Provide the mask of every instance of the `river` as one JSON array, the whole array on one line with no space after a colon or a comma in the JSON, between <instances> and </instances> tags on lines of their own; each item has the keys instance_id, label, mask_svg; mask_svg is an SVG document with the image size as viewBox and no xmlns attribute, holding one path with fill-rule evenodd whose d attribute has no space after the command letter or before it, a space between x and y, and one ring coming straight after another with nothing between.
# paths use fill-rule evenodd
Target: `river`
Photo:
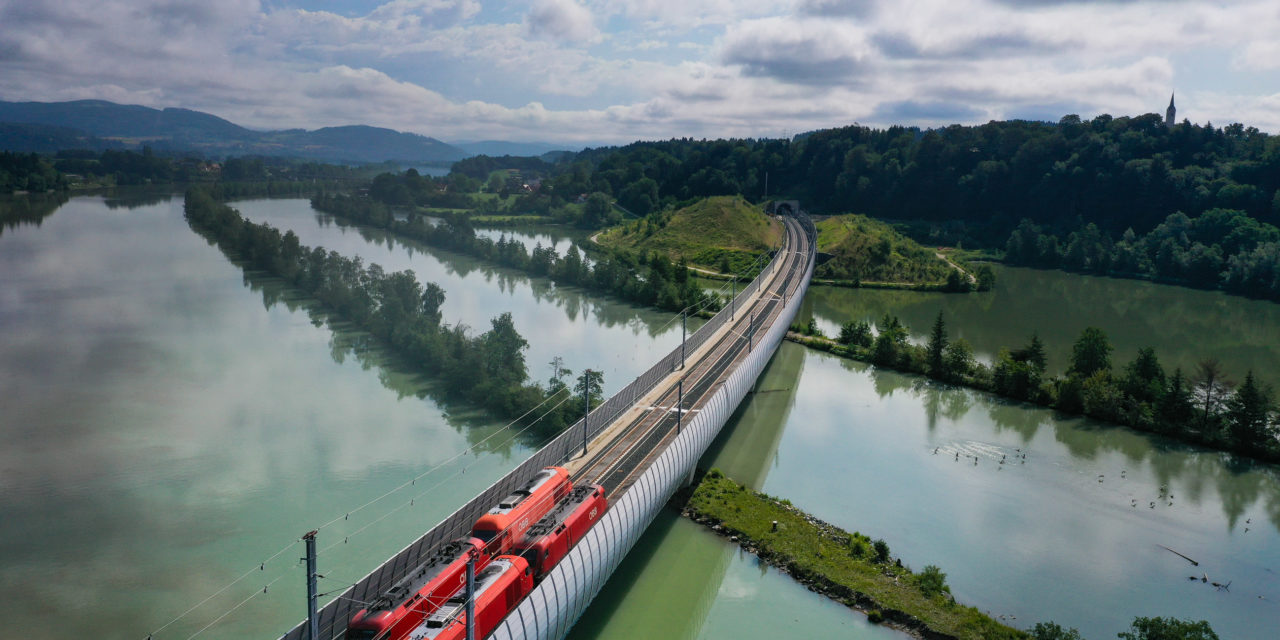
<instances>
[{"instance_id":1,"label":"river","mask_svg":"<svg viewBox=\"0 0 1280 640\"><path fill-rule=\"evenodd\" d=\"M939 311L943 313L950 335L968 340L979 358L990 363L1002 347L1017 348L1025 345L1034 332L1045 342L1050 373L1060 373L1068 367L1072 345L1086 326L1099 326L1116 346L1112 358L1117 369L1132 360L1140 348L1152 346L1169 373L1179 366L1189 376L1199 361L1211 357L1218 359L1237 382L1250 370L1271 384L1280 385L1280 304L1228 295L1224 293L1140 281L993 265L997 278L996 288L990 293L960 294L829 287L812 287L800 320L806 322L811 315L827 336L838 335L840 323L861 319L876 324L887 312L899 317L909 328L913 342L924 344Z\"/></svg>"},{"instance_id":2,"label":"river","mask_svg":"<svg viewBox=\"0 0 1280 640\"><path fill-rule=\"evenodd\" d=\"M154 637L185 638L213 623L204 637L275 637L305 614L298 536L336 518L320 531L322 591L340 591L519 462L534 445L467 407L444 407L431 396L431 385L346 329L325 327L324 316L268 278L249 277L186 226L179 196L137 198L75 197L49 215L22 216L0 234L0 380L4 410L0 415L0 616L28 638L143 638L238 578L244 578ZM366 230L345 229L314 213L305 200L264 200L236 203L248 216L294 230L303 240L438 282L448 291L443 318L483 330L491 317L509 309L529 343L530 374L545 379L551 357L562 356L570 369L602 368L608 389L618 389L681 339L672 316L577 292L455 256L443 257ZM415 483L360 511L355 508L415 478ZM477 452L454 458L482 440Z\"/></svg>"},{"instance_id":3,"label":"river","mask_svg":"<svg viewBox=\"0 0 1280 640\"><path fill-rule=\"evenodd\" d=\"M466 407L444 407L431 396L431 386L349 331L327 327L324 316L268 278L249 277L185 225L179 199L153 196L142 200L75 197L50 216L4 226L0 239L0 386L5 400L0 429L0 618L26 622L24 638L82 636L140 639L239 577L239 582L154 637L182 639L213 623L205 637L274 637L304 614L297 535L335 519L320 531L322 591L339 591L515 464L534 446ZM940 565L958 598L1025 626L1047 618L1079 628L1092 638L1112 637L1136 614L1208 618L1224 638L1266 638L1279 625L1280 483L1273 468L1255 468L1203 451L872 368L786 343L704 462L836 524L887 540L908 565ZM293 230L302 240L438 282L448 291L443 318L483 330L491 317L508 309L530 344L529 371L545 379L550 358L561 355L569 368L604 368L607 388L617 389L680 339L671 317L337 223L297 199L236 202L247 217ZM574 638L685 637L898 637L819 596L671 512L651 528L575 629ZM1210 305L1185 322L1208 326L1237 317ZM913 297L886 308L925 328L936 309L912 320ZM440 469L362 510L354 509L439 465ZM952 325L981 349L972 321L957 315ZM1201 574L1232 585L1228 593L1186 577ZM825 287L809 294L820 322L837 321L819 310ZM1124 332L1114 332L1118 355L1136 348ZM1155 545L1164 545L1199 560L1198 568ZM489 436L476 454L448 460ZM988 313L983 322L1015 322ZM843 290L855 301L870 291Z\"/></svg>"}]
</instances>

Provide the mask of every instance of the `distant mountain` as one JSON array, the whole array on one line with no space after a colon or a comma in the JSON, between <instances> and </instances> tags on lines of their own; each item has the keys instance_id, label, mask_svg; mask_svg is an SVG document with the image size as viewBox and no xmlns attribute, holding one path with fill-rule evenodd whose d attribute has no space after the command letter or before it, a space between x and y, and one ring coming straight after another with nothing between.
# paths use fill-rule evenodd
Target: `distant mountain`
<instances>
[{"instance_id":1,"label":"distant mountain","mask_svg":"<svg viewBox=\"0 0 1280 640\"><path fill-rule=\"evenodd\" d=\"M119 149L126 146L116 141L106 140L92 136L78 129L41 124L21 123L0 123L0 150L28 153L53 153L62 149L89 149L97 151L108 149Z\"/></svg>"},{"instance_id":2,"label":"distant mountain","mask_svg":"<svg viewBox=\"0 0 1280 640\"><path fill-rule=\"evenodd\" d=\"M485 155L493 157L509 156L528 157L539 157L552 152L578 151L582 149L582 145L560 145L548 143L530 142L519 142L492 141L458 142L453 145L465 151L469 155Z\"/></svg>"},{"instance_id":3,"label":"distant mountain","mask_svg":"<svg viewBox=\"0 0 1280 640\"><path fill-rule=\"evenodd\" d=\"M105 101L84 100L58 103L21 102L0 102L0 123L50 126L61 128L61 133L50 138L57 148L98 148L93 145L76 143L77 135L88 141L94 137L129 148L149 145L154 148L197 152L212 156L249 154L297 157L336 162L378 162L431 163L456 161L472 154L430 137L369 126L340 126L308 131L300 129L264 132L251 130L203 112L174 108L160 110L136 105L121 105ZM0 148L8 149L8 140L0 136ZM20 136L15 131L13 139L17 145Z\"/></svg>"}]
</instances>

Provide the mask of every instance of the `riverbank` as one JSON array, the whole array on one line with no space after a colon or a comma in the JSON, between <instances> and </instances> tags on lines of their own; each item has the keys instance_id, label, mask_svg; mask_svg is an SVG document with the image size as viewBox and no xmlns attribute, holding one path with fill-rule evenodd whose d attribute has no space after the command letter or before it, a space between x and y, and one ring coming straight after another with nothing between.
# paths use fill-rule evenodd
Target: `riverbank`
<instances>
[{"instance_id":1,"label":"riverbank","mask_svg":"<svg viewBox=\"0 0 1280 640\"><path fill-rule=\"evenodd\" d=\"M797 331L795 325L786 335L787 340L844 358L863 362L905 373L922 375L944 382L1052 409L1069 416L1084 416L1193 445L1230 453L1266 463L1280 463L1280 454L1273 445L1250 449L1233 446L1223 440L1230 427L1215 423L1207 433L1169 422L1152 422L1167 403L1158 403L1148 411L1123 413L1116 409L1103 415L1104 407L1121 404L1118 400L1123 389L1107 370L1104 376L1093 376L1085 383L1092 387L1081 391L1077 378L1042 378L1043 372L1037 374L1008 372L1001 366L989 367L973 360L965 342L963 363L948 363L951 370L935 375L924 348L905 344L905 331L901 343L889 348L887 358L879 346L845 344L821 335L810 335ZM1189 384L1177 379L1172 392L1186 396L1186 409L1181 412L1191 419L1196 408L1191 405ZM1107 395L1095 390L1105 386L1116 388L1109 396L1117 400L1104 406L1095 396ZM1149 422L1128 422L1118 419L1135 413ZM1063 401L1064 388L1072 391L1079 400ZM1002 354L1005 363L1024 364ZM1036 382L1015 383L1022 378ZM1210 416L1215 420L1222 420L1220 416Z\"/></svg>"},{"instance_id":2,"label":"riverbank","mask_svg":"<svg viewBox=\"0 0 1280 640\"><path fill-rule=\"evenodd\" d=\"M945 584L945 574L932 565L917 574L891 558L887 543L856 533L851 533L810 516L787 502L747 488L714 469L706 473L688 494L681 513L781 569L810 589L867 614L870 621L883 623L923 638L1027 638L1026 633L1002 624L974 608L956 603Z\"/></svg>"}]
</instances>

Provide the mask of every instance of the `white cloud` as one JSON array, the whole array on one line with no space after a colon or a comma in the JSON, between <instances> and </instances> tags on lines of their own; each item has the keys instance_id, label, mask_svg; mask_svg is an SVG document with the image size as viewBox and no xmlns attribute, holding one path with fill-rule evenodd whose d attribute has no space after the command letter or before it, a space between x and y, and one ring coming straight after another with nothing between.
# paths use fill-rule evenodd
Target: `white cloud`
<instances>
[{"instance_id":1,"label":"white cloud","mask_svg":"<svg viewBox=\"0 0 1280 640\"><path fill-rule=\"evenodd\" d=\"M1280 98L1268 92L1280 63L1280 10L1269 0L1241 0L1226 8L1211 2L997 2L993 0L908 0L853 5L826 0L539 0L526 12L472 0L390 0L358 16L338 15L316 1L299 9L273 9L254 0L62 0L54 2L0 1L0 100L58 100L88 98L204 110L255 128L367 123L449 139L490 138L625 142L637 138L773 135L860 121L867 124L977 122L992 118L1161 112L1171 89L1178 90L1180 111L1196 121L1240 122L1280 131ZM1236 85L1195 78L1172 61L1210 50L1228 61Z\"/></svg>"},{"instance_id":2,"label":"white cloud","mask_svg":"<svg viewBox=\"0 0 1280 640\"><path fill-rule=\"evenodd\" d=\"M863 71L872 51L861 29L851 24L813 19L765 18L745 22L729 27L721 44L720 59L727 64L741 66L748 75L768 77L781 81L808 84L846 83L854 80Z\"/></svg>"},{"instance_id":3,"label":"white cloud","mask_svg":"<svg viewBox=\"0 0 1280 640\"><path fill-rule=\"evenodd\" d=\"M525 23L532 36L572 42L594 42L599 40L600 34L594 23L592 13L586 8L573 0L536 0L525 19Z\"/></svg>"}]
</instances>

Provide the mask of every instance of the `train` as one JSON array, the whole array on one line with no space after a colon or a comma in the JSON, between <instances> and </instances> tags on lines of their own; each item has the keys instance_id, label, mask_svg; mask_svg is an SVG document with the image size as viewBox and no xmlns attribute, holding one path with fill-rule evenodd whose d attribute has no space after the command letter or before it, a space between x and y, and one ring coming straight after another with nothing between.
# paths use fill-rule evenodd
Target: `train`
<instances>
[{"instance_id":1,"label":"train","mask_svg":"<svg viewBox=\"0 0 1280 640\"><path fill-rule=\"evenodd\" d=\"M429 559L378 597L367 607L358 611L347 626L346 640L368 640L403 637L422 623L428 614L438 609L465 584L466 565L469 558L475 557L475 570L479 572L492 561L484 542L474 538L466 537L449 542L436 549Z\"/></svg>"},{"instance_id":2,"label":"train","mask_svg":"<svg viewBox=\"0 0 1280 640\"><path fill-rule=\"evenodd\" d=\"M585 534L607 507L603 486L592 484L586 484L574 488L565 499L533 526L528 529L523 537L515 543L513 551L528 561L534 572L535 578L539 579L553 568Z\"/></svg>"},{"instance_id":3,"label":"train","mask_svg":"<svg viewBox=\"0 0 1280 640\"><path fill-rule=\"evenodd\" d=\"M450 542L435 550L429 559L351 618L345 637L349 640L449 640L465 637L465 588L467 559L475 558L475 609L477 638L486 636L533 589L535 582L552 569L594 524L607 507L604 488L593 483L574 487L564 467L546 467L474 522L470 535Z\"/></svg>"},{"instance_id":4,"label":"train","mask_svg":"<svg viewBox=\"0 0 1280 640\"><path fill-rule=\"evenodd\" d=\"M515 540L523 536L530 526L538 521L573 489L567 470L562 467L545 467L537 473L533 479L503 499L473 525L472 536L486 542L493 556L509 552Z\"/></svg>"},{"instance_id":5,"label":"train","mask_svg":"<svg viewBox=\"0 0 1280 640\"><path fill-rule=\"evenodd\" d=\"M516 556L499 556L475 576L475 638L487 637L534 587L532 571L525 559ZM459 591L441 607L427 616L425 621L409 633L408 640L466 640L465 602L465 594Z\"/></svg>"}]
</instances>

